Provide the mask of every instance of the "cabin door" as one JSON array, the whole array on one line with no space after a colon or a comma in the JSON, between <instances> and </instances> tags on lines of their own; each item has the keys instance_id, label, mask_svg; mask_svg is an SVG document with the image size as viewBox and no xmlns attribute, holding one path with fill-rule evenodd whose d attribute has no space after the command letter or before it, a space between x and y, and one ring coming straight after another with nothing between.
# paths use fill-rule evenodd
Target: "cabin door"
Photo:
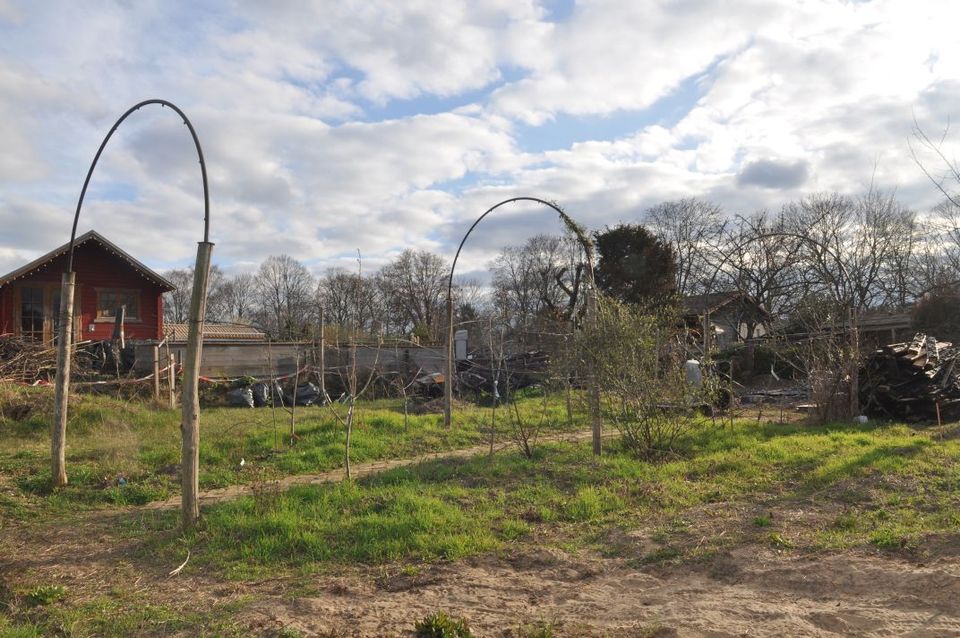
<instances>
[{"instance_id":1,"label":"cabin door","mask_svg":"<svg viewBox=\"0 0 960 638\"><path fill-rule=\"evenodd\" d=\"M59 321L61 286L57 284L24 284L19 287L19 319L18 326L20 336L25 340L45 343L49 345L54 344L59 333ZM76 285L74 293L74 342L79 338L80 314L80 287Z\"/></svg>"}]
</instances>

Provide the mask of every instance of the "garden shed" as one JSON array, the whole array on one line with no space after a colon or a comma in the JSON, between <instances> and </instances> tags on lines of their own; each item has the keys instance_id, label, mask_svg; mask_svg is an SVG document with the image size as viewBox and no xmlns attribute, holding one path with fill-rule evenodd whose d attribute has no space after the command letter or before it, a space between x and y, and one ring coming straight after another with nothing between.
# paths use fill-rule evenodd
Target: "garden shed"
<instances>
[{"instance_id":1,"label":"garden shed","mask_svg":"<svg viewBox=\"0 0 960 638\"><path fill-rule=\"evenodd\" d=\"M137 340L158 340L163 338L163 293L175 289L172 284L100 234L92 230L76 238L74 261L76 284L74 316L75 341L111 339L117 310L125 306L124 329L126 338ZM57 331L60 306L61 277L66 268L69 247L67 243L9 273L0 277L0 334L11 334L27 340L52 344Z\"/></svg>"}]
</instances>

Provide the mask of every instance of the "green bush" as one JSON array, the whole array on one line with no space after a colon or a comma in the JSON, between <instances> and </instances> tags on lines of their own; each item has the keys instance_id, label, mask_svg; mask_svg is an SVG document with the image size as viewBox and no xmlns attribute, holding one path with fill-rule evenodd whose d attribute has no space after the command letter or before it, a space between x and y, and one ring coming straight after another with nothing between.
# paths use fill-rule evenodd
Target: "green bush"
<instances>
[{"instance_id":1,"label":"green bush","mask_svg":"<svg viewBox=\"0 0 960 638\"><path fill-rule=\"evenodd\" d=\"M466 619L461 617L453 618L442 611L438 611L415 623L415 635L419 638L474 638Z\"/></svg>"},{"instance_id":2,"label":"green bush","mask_svg":"<svg viewBox=\"0 0 960 638\"><path fill-rule=\"evenodd\" d=\"M43 585L30 590L25 596L26 603L30 606L41 606L51 604L62 600L66 594L66 589L60 585Z\"/></svg>"}]
</instances>

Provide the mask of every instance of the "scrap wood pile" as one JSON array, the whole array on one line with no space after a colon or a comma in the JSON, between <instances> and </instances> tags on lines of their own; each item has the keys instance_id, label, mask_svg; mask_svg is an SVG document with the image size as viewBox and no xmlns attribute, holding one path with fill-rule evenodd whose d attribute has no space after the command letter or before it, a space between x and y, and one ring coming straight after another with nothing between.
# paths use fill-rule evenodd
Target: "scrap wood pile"
<instances>
[{"instance_id":1,"label":"scrap wood pile","mask_svg":"<svg viewBox=\"0 0 960 638\"><path fill-rule=\"evenodd\" d=\"M38 381L51 381L55 378L57 357L56 348L38 342L28 341L14 335L0 335L0 381L32 384ZM73 375L80 376L90 372L94 362L92 356L81 348L75 351L71 368Z\"/></svg>"},{"instance_id":2,"label":"scrap wood pile","mask_svg":"<svg viewBox=\"0 0 960 638\"><path fill-rule=\"evenodd\" d=\"M0 380L29 383L39 380L51 380L55 376L56 366L56 350L39 343L26 341L17 337L4 335L0 337Z\"/></svg>"},{"instance_id":3,"label":"scrap wood pile","mask_svg":"<svg viewBox=\"0 0 960 638\"><path fill-rule=\"evenodd\" d=\"M460 384L473 391L491 391L496 377L501 393L534 385L542 380L549 368L550 356L546 352L535 350L507 355L499 360L491 360L490 356L477 354L470 360L457 362Z\"/></svg>"},{"instance_id":4,"label":"scrap wood pile","mask_svg":"<svg viewBox=\"0 0 960 638\"><path fill-rule=\"evenodd\" d=\"M876 416L888 416L912 420L939 420L951 420L960 419L960 349L947 342L939 342L932 336L918 334L909 342L886 345L874 352L867 361L864 369L861 373L861 399L867 413Z\"/></svg>"}]
</instances>

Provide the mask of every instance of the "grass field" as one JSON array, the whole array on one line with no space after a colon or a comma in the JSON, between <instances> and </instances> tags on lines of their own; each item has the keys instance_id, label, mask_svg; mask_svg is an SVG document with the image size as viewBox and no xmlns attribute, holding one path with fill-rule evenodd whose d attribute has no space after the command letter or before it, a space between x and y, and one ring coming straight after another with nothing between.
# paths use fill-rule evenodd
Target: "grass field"
<instances>
[{"instance_id":1,"label":"grass field","mask_svg":"<svg viewBox=\"0 0 960 638\"><path fill-rule=\"evenodd\" d=\"M25 417L17 419L0 416L0 509L18 508L22 513L30 509L144 504L180 492L177 476L180 451L179 411L162 410L101 396L81 395L71 401L67 454L68 487L52 493L50 489L49 448L50 388L28 389L0 388L0 414L22 413L24 405L37 405ZM321 472L343 467L345 430L333 411L344 414L346 407L297 407L294 441L290 436L290 414L284 410L228 408L204 409L201 422L200 487L204 489L268 480L290 475ZM411 414L406 421L399 401L382 400L362 402L351 440L351 463L418 456L425 453L469 447L485 441L489 434L489 409L466 407L458 410L456 428L444 428L441 414ZM547 404L544 432L570 430L564 406L553 400ZM539 420L544 405L540 398L528 398L521 403L522 417ZM499 437L505 436L504 412L501 408ZM582 427L579 418L572 427Z\"/></svg>"},{"instance_id":2,"label":"grass field","mask_svg":"<svg viewBox=\"0 0 960 638\"><path fill-rule=\"evenodd\" d=\"M294 488L284 493L262 493L209 508L202 531L159 545L173 560L185 545L191 548L199 566L212 567L227 577L247 577L324 567L329 563L346 565L449 560L496 549L533 536L572 550L589 548L608 553L618 551L610 538L656 520L655 548L641 559L648 561L689 558L715 551L716 543L701 543L694 551L685 544L695 536L697 512L713 504L748 504L741 534L725 537L721 543L734 542L744 533L779 547L825 549L871 546L887 550L916 549L924 535L960 529L960 440L941 441L902 425L821 427L765 425L741 422L721 430L702 422L686 440L683 457L656 465L637 460L613 445L601 459L593 459L588 446L552 443L539 446L531 460L514 451L468 460L438 460L387 472L355 482ZM804 530L785 531L775 510L789 501L821 501L831 513ZM176 513L164 513L130 521L131 534L176 527Z\"/></svg>"},{"instance_id":3,"label":"grass field","mask_svg":"<svg viewBox=\"0 0 960 638\"><path fill-rule=\"evenodd\" d=\"M703 563L739 547L758 547L786 554L830 555L849 551L922 558L931 538L956 536L960 526L960 424L931 429L895 424L809 426L740 420L724 427L705 420L693 422L674 454L656 464L636 459L611 440L601 458L591 456L589 445L552 442L537 445L532 459L510 447L491 457L431 460L346 482L296 487L282 492L267 489L204 509L201 528L184 535L177 531L177 511L119 510L95 535L125 548L123 561L134 574L163 574L191 554L182 576L247 592L201 610L128 587L131 571L116 573L109 588L78 584L60 591L40 569L0 581L0 636L168 634L244 635L250 628L233 621L263 593L240 583L286 583L285 597L308 596L318 579L353 573L417 575L434 564L460 565L468 557L547 548L570 555L622 560L640 570ZM45 423L38 417L3 421L0 438L3 514L19 530L57 530L85 519L66 505L131 503L167 495L175 487L162 469L177 461L176 415L87 397L76 405L68 465L74 485L57 494L46 494ZM277 444L269 412L221 409L204 411L204 485L213 486L249 479L233 469L240 454L257 465L265 476L323 470L341 464L342 433L325 409L302 410L295 445ZM354 461L409 456L424 450L471 446L483 440L483 410L466 411L453 431L444 430L438 414L412 418L406 430L394 406L366 404L356 436ZM567 427L563 407L550 405L552 429ZM122 472L130 479L127 487L104 486L103 477ZM540 401L529 398L523 408L533 415ZM95 542L80 533L79 544Z\"/></svg>"}]
</instances>

